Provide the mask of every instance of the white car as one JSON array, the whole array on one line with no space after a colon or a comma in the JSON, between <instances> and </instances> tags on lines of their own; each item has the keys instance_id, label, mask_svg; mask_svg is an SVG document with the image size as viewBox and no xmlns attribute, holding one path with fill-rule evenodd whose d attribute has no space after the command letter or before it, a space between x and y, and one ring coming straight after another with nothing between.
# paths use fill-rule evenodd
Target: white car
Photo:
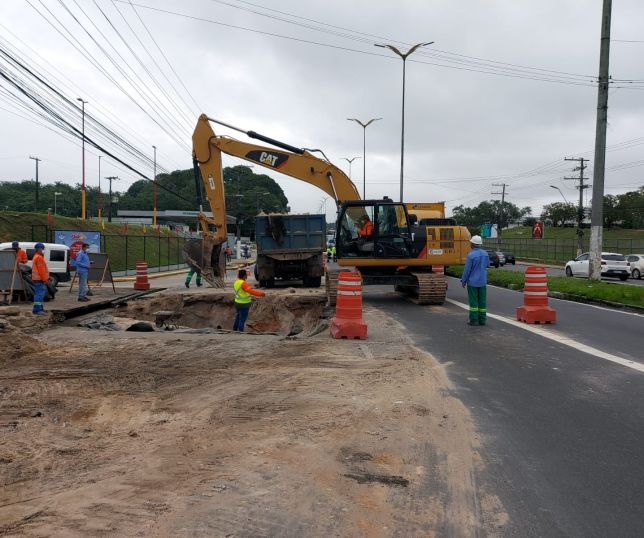
<instances>
[{"instance_id":1,"label":"white car","mask_svg":"<svg viewBox=\"0 0 644 538\"><path fill-rule=\"evenodd\" d=\"M634 279L640 279L644 273L644 254L630 254L626 256L627 260L630 264L631 272L631 277Z\"/></svg>"},{"instance_id":2,"label":"white car","mask_svg":"<svg viewBox=\"0 0 644 538\"><path fill-rule=\"evenodd\" d=\"M601 257L601 277L613 277L618 278L623 281L627 280L630 274L630 265L625 256L617 253L602 252ZM589 277L589 253L583 253L575 259L568 262L565 267L565 272L567 277L578 276Z\"/></svg>"}]
</instances>

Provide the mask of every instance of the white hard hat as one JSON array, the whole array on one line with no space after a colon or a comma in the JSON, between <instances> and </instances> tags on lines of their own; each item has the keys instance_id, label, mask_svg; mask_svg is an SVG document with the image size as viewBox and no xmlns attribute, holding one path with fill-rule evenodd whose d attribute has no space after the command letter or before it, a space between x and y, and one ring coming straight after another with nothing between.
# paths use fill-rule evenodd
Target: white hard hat
<instances>
[{"instance_id":1,"label":"white hard hat","mask_svg":"<svg viewBox=\"0 0 644 538\"><path fill-rule=\"evenodd\" d=\"M472 236L470 242L475 245L481 246L483 244L481 236L477 235L473 235L475 236Z\"/></svg>"}]
</instances>

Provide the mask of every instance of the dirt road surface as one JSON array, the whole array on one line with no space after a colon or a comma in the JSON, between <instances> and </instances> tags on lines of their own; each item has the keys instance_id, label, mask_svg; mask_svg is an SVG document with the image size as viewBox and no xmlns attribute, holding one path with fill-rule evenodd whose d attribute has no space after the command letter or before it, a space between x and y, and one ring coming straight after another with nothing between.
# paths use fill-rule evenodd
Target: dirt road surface
<instances>
[{"instance_id":1,"label":"dirt road surface","mask_svg":"<svg viewBox=\"0 0 644 538\"><path fill-rule=\"evenodd\" d=\"M325 536L493 536L501 533L506 516L496 497L477 486L477 439L466 408L450 394L450 386L439 363L413 346L397 324L379 310L367 308L368 341L331 340L327 329L314 335L199 334L111 332L77 328L69 322L26 337L19 353L0 356L0 536ZM0 348L7 349L22 333L0 332Z\"/></svg>"}]
</instances>

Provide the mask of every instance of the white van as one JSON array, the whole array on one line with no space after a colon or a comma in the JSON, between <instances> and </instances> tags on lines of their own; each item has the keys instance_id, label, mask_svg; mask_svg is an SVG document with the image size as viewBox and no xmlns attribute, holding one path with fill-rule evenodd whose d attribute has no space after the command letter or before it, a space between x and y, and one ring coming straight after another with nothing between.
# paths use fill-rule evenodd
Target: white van
<instances>
[{"instance_id":1,"label":"white van","mask_svg":"<svg viewBox=\"0 0 644 538\"><path fill-rule=\"evenodd\" d=\"M70 250L68 246L60 244L50 243L43 243L45 246L44 255L53 284L56 285L60 282L66 282L70 280ZM29 242L19 241L19 247L26 252L29 260L28 265L31 266L31 261L35 252L35 246L38 242ZM0 250L12 250L12 242L0 243Z\"/></svg>"}]
</instances>

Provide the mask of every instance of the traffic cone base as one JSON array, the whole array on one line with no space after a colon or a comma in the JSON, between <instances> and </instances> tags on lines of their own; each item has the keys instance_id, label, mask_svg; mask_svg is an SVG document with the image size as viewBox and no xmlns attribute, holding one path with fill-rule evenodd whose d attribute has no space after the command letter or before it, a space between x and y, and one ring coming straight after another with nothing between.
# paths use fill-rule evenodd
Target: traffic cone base
<instances>
[{"instance_id":1,"label":"traffic cone base","mask_svg":"<svg viewBox=\"0 0 644 538\"><path fill-rule=\"evenodd\" d=\"M531 324L537 324L544 323L548 324L552 323L556 323L556 311L550 307L545 307L523 306L517 308L517 320L520 321Z\"/></svg>"}]
</instances>

